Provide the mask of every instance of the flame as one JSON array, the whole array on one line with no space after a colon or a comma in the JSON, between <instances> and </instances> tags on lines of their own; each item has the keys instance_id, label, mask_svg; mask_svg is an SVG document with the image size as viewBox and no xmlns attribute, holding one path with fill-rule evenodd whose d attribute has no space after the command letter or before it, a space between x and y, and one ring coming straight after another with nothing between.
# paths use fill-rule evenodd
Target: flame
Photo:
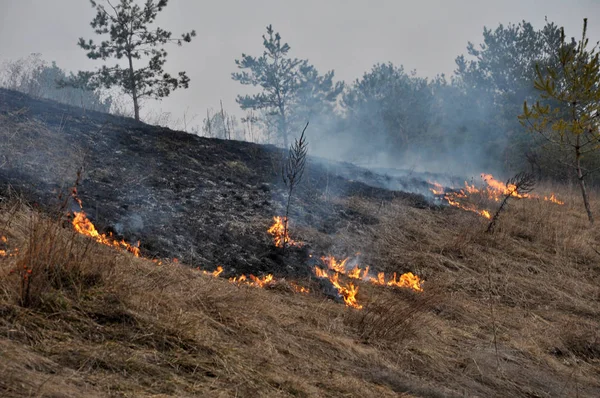
<instances>
[{"instance_id":1,"label":"flame","mask_svg":"<svg viewBox=\"0 0 600 398\"><path fill-rule=\"evenodd\" d=\"M255 285L261 288L262 288L266 285L270 284L273 280L273 275L270 274L262 278L257 277L253 275L250 275L250 278Z\"/></svg>"},{"instance_id":2,"label":"flame","mask_svg":"<svg viewBox=\"0 0 600 398\"><path fill-rule=\"evenodd\" d=\"M254 275L250 274L249 277L244 274L238 277L232 277L228 279L231 283L239 285L237 286L245 285L259 288L263 288L275 285L277 281L271 273L267 275L262 277L258 277ZM307 294L311 291L309 289L299 285L294 282L289 282L288 285L297 293ZM222 267L218 267L217 270L211 274L216 277L223 271Z\"/></svg>"},{"instance_id":3,"label":"flame","mask_svg":"<svg viewBox=\"0 0 600 398\"><path fill-rule=\"evenodd\" d=\"M277 283L274 277L270 274L263 277L257 277L253 275L247 276L243 274L241 276L228 278L228 281L239 286L242 285L246 285L261 288L267 287ZM202 275L209 275L216 278L220 276L224 271L223 266L219 266L213 271L201 270L199 266L195 270L202 271ZM310 290L293 282L289 282L288 285L297 293L308 294ZM156 263L161 264L158 260L152 260Z\"/></svg>"},{"instance_id":4,"label":"flame","mask_svg":"<svg viewBox=\"0 0 600 398\"><path fill-rule=\"evenodd\" d=\"M296 293L307 294L311 293L309 289L299 285L294 282L289 282L289 284Z\"/></svg>"},{"instance_id":5,"label":"flame","mask_svg":"<svg viewBox=\"0 0 600 398\"><path fill-rule=\"evenodd\" d=\"M419 277L411 272L403 274L396 280L396 273L394 273L391 279L387 283L388 286L407 287L412 289L416 291L423 291L421 285L421 281Z\"/></svg>"},{"instance_id":6,"label":"flame","mask_svg":"<svg viewBox=\"0 0 600 398\"><path fill-rule=\"evenodd\" d=\"M118 241L112 238L112 233L106 234L100 234L96 229L94 225L87 217L83 210L79 212L74 212L74 217L72 223L76 231L81 234L92 238L97 242L111 247L124 249L131 253L136 257L140 257L139 240L136 246L131 245L123 240Z\"/></svg>"},{"instance_id":7,"label":"flame","mask_svg":"<svg viewBox=\"0 0 600 398\"><path fill-rule=\"evenodd\" d=\"M6 250L0 249L0 257L6 257L8 253L7 252ZM0 236L0 241L5 244L7 243L8 239L4 236Z\"/></svg>"},{"instance_id":8,"label":"flame","mask_svg":"<svg viewBox=\"0 0 600 398\"><path fill-rule=\"evenodd\" d=\"M367 281L376 284L381 285L401 287L408 287L416 291L423 291L420 278L410 272L402 275L397 280L396 273L393 274L393 277L386 282L386 276L382 271L375 276L370 276L369 271L370 267L366 266L363 270L357 264L347 271L347 264L350 259L348 258L338 261L334 256L323 256L321 259L328 269L340 274L342 274L352 279L357 279ZM321 277L318 271L315 270L317 276ZM321 276L323 271L320 269ZM407 281L413 281L410 283Z\"/></svg>"},{"instance_id":9,"label":"flame","mask_svg":"<svg viewBox=\"0 0 600 398\"><path fill-rule=\"evenodd\" d=\"M235 284L242 285L243 284L263 288L274 283L273 275L270 274L263 277L257 277L253 275L249 275L247 278L244 274L242 276L229 278L230 282Z\"/></svg>"},{"instance_id":10,"label":"flame","mask_svg":"<svg viewBox=\"0 0 600 398\"><path fill-rule=\"evenodd\" d=\"M329 280L340 295L343 299L347 307L348 306L357 309L361 309L364 307L358 303L356 297L358 290L358 286L356 286L351 282L344 286L339 280L340 273L336 272L331 275L326 271L316 266L314 270L317 277Z\"/></svg>"},{"instance_id":11,"label":"flame","mask_svg":"<svg viewBox=\"0 0 600 398\"><path fill-rule=\"evenodd\" d=\"M431 192L435 195L443 195L444 193L444 187L440 184L436 182L434 182L428 181L429 184L434 186L434 188L430 188Z\"/></svg>"},{"instance_id":12,"label":"flame","mask_svg":"<svg viewBox=\"0 0 600 398\"><path fill-rule=\"evenodd\" d=\"M334 272L330 273L326 270L319 267L314 267L315 275L319 278L328 279L343 299L347 306L357 309L362 309L363 305L359 304L356 297L358 293L359 287L351 282L346 284L340 281L340 275L344 275L351 279L370 281L380 285L406 288L410 288L416 291L422 291L421 282L419 277L411 273L404 274L397 278L395 273L387 282L385 276L382 272L375 278L369 276L369 267L362 269L356 264L352 267L349 266L349 258L338 260L332 256L322 256L321 259L327 269ZM290 239L285 230L285 217L276 216L274 218L274 224L266 231L273 236L276 247L283 247L284 241L291 245L301 246L302 242L296 242ZM250 282L245 275L241 276L228 279L232 282L239 284L252 284L259 287L262 287L272 282L272 276L268 275L262 279L250 275ZM308 289L302 288L298 289L292 285L297 292L308 293ZM434 185L443 193L443 188L440 184ZM308 257L313 258L312 253ZM356 253L357 257L361 253Z\"/></svg>"},{"instance_id":13,"label":"flame","mask_svg":"<svg viewBox=\"0 0 600 398\"><path fill-rule=\"evenodd\" d=\"M81 211L73 213L74 217L72 223L77 233L90 237L99 243L119 249L124 249L131 253L136 257L140 257L139 240L135 246L131 245L123 240L118 241L112 238L112 233L106 234L100 234L96 229L94 225L87 217L87 216L83 210L82 201L77 196L77 190L75 186L72 191L72 197L78 204Z\"/></svg>"},{"instance_id":14,"label":"flame","mask_svg":"<svg viewBox=\"0 0 600 398\"><path fill-rule=\"evenodd\" d=\"M487 210L483 210L477 209L475 205L470 204L464 205L457 201L453 200L448 197L446 197L447 202L452 206L460 208L466 211L468 211L473 212L482 216L488 219L491 219L491 213Z\"/></svg>"},{"instance_id":15,"label":"flame","mask_svg":"<svg viewBox=\"0 0 600 398\"><path fill-rule=\"evenodd\" d=\"M556 197L554 193L552 193L550 197L545 196L543 199L545 200L543 201L549 201L556 204L560 205L564 205L565 203L565 202L560 200L557 198Z\"/></svg>"},{"instance_id":16,"label":"flame","mask_svg":"<svg viewBox=\"0 0 600 398\"><path fill-rule=\"evenodd\" d=\"M423 291L422 284L422 280L416 275L411 272L405 273L397 277L397 273L393 273L392 277L386 281L385 273L379 272L376 277L370 277L369 280L372 283L377 285L398 287L401 288L409 288L415 291L421 292Z\"/></svg>"},{"instance_id":17,"label":"flame","mask_svg":"<svg viewBox=\"0 0 600 398\"><path fill-rule=\"evenodd\" d=\"M217 266L217 267L213 272L202 270L202 273L205 275L210 275L214 277L218 277L223 271L223 267L221 266ZM200 271L200 269L198 266L197 270Z\"/></svg>"},{"instance_id":18,"label":"flame","mask_svg":"<svg viewBox=\"0 0 600 398\"><path fill-rule=\"evenodd\" d=\"M511 184L506 185L502 182L497 180L490 174L481 173L481 178L485 181L488 186L487 188L488 194L490 198L496 201L500 200L502 196L508 195L519 198L527 198L531 196L528 194L522 194L518 193L515 185Z\"/></svg>"},{"instance_id":19,"label":"flame","mask_svg":"<svg viewBox=\"0 0 600 398\"><path fill-rule=\"evenodd\" d=\"M285 228L286 217L275 216L274 218L273 216L274 224L266 231L273 236L274 242L276 247L283 248L284 242L288 246L295 246L299 247L303 245L303 243L292 240L289 236L288 232Z\"/></svg>"},{"instance_id":20,"label":"flame","mask_svg":"<svg viewBox=\"0 0 600 398\"><path fill-rule=\"evenodd\" d=\"M469 185L465 180L464 187L457 189L451 188L450 190L444 189L442 185L436 182L427 181L432 187L429 188L432 193L437 196L443 196L443 199L451 206L475 213L488 219L491 219L491 212L485 209L479 209L476 205L469 203L464 203L461 199L467 199L470 195L477 194L481 195L489 200L497 202L501 201L505 195L509 195L516 198L525 199L541 199L537 195L528 193L524 194L519 193L514 184L506 184L496 179L490 174L482 173L481 177L487 186L478 189L474 184ZM553 192L550 197L546 196L542 200L561 205L565 203L556 198Z\"/></svg>"},{"instance_id":21,"label":"flame","mask_svg":"<svg viewBox=\"0 0 600 398\"><path fill-rule=\"evenodd\" d=\"M369 265L362 270L357 264L348 269L349 257L339 261L334 256L324 256L320 259L331 273L324 269L319 267L314 268L315 275L319 278L323 278L328 279L337 290L347 306L358 309L362 309L362 305L357 302L356 296L358 292L358 287L352 283L344 284L340 281L339 276L344 275L348 278L367 281L377 285L404 288L409 288L415 291L422 292L422 280L411 272L403 274L398 277L395 272L391 278L386 278L385 274L381 272L374 276L369 275Z\"/></svg>"},{"instance_id":22,"label":"flame","mask_svg":"<svg viewBox=\"0 0 600 398\"><path fill-rule=\"evenodd\" d=\"M344 260L338 261L337 261L335 257L331 256L324 256L320 258L327 266L329 269L337 272L345 274L346 272L346 263L348 262L349 258L345 258Z\"/></svg>"},{"instance_id":23,"label":"flame","mask_svg":"<svg viewBox=\"0 0 600 398\"><path fill-rule=\"evenodd\" d=\"M14 257L18 255L19 253L19 249L17 248L10 249L6 247L6 246L8 242L8 238L5 236L0 236L0 242L4 244L5 248L4 249L0 249L0 257Z\"/></svg>"}]
</instances>

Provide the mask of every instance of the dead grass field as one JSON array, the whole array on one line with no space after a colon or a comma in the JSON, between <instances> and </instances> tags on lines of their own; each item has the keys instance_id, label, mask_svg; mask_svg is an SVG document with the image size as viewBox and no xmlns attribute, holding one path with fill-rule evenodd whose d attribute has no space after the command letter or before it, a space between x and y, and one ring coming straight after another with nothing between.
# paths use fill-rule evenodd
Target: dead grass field
<instances>
[{"instance_id":1,"label":"dead grass field","mask_svg":"<svg viewBox=\"0 0 600 398\"><path fill-rule=\"evenodd\" d=\"M451 208L439 210L415 209L397 201L383 204L353 197L347 203L353 210L378 219L378 223L351 224L334 236L307 229L292 231L295 236L335 255L362 252L362 261L383 272L414 272L426 280L423 293L360 284L359 299L365 306L362 311L352 310L319 294L317 281L297 281L312 289L309 295L296 294L284 280L270 289L237 286L176 264L160 265L100 246L19 203L4 204L0 212L0 234L8 237L4 249L19 248L18 255L0 257L0 395L4 397L140 397L193 396L222 397L600 397L600 230L589 226L575 187L542 187L555 192L567 203L563 206L536 200L516 200L501 217L495 234L485 234L486 220L474 214ZM32 270L30 297L25 304L21 290L24 266ZM600 215L600 200L593 203L595 213Z\"/></svg>"}]
</instances>

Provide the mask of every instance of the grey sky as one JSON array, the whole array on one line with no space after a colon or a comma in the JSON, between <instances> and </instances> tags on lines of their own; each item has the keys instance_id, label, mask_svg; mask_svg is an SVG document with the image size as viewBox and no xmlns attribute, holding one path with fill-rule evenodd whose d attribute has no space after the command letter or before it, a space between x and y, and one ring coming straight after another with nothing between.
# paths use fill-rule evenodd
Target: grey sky
<instances>
[{"instance_id":1,"label":"grey sky","mask_svg":"<svg viewBox=\"0 0 600 398\"><path fill-rule=\"evenodd\" d=\"M262 51L262 36L266 25L271 24L291 46L293 57L307 58L322 72L335 68L337 78L349 82L360 76L375 63L390 61L409 70L416 69L419 75L432 76L453 71L455 57L466 52L467 41L481 43L483 26L494 28L500 23L530 21L537 29L544 24L544 16L564 27L568 36L579 36L583 18L588 16L592 41L600 40L600 1L590 0L453 0L406 1L378 0L229 0L213 1L191 0L170 0L167 8L159 15L158 24L176 34L195 29L199 36L182 48L170 47L166 70L171 72L186 70L191 79L190 89L177 91L154 107L171 112L179 118L189 106L189 113L200 115L193 123L200 122L208 107L217 108L221 98L227 110L240 114L234 95L246 90L229 77L235 69L234 59L239 58L242 52L259 55ZM70 70L93 69L99 62L90 61L76 44L79 37L95 38L89 23L95 14L87 0L0 0L0 62L40 52L47 61L55 60L62 68Z\"/></svg>"}]
</instances>

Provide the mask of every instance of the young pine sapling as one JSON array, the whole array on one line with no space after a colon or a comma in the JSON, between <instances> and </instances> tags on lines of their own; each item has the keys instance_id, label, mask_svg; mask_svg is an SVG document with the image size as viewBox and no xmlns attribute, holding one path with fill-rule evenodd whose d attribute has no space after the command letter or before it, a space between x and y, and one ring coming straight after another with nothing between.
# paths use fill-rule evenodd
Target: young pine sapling
<instances>
[{"instance_id":1,"label":"young pine sapling","mask_svg":"<svg viewBox=\"0 0 600 398\"><path fill-rule=\"evenodd\" d=\"M282 166L282 175L283 181L288 191L286 208L284 220L284 236L282 250L285 253L288 237L288 220L291 200L294 189L300 182L304 173L308 148L308 144L304 135L309 123L307 123L303 130L301 135L290 147L288 156Z\"/></svg>"}]
</instances>

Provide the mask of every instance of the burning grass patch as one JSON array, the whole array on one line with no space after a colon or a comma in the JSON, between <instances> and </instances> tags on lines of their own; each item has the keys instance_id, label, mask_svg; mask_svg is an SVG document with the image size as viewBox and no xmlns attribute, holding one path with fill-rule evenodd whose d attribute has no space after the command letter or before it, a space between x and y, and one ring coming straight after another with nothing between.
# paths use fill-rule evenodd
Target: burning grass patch
<instances>
[{"instance_id":1,"label":"burning grass patch","mask_svg":"<svg viewBox=\"0 0 600 398\"><path fill-rule=\"evenodd\" d=\"M42 395L91 396L121 395L142 396L393 396L563 396L596 396L600 388L597 377L598 280L590 245L599 237L568 208L532 201L522 201L510 207L494 235L483 234L486 221L467 212L418 210L397 201L385 205L366 199L352 199L362 212L378 220L374 223L343 229L330 237L316 230L294 236L323 253L353 253L360 246L362 262L390 275L413 271L427 280L421 293L344 277L361 285L357 296L363 310L344 307L319 293L319 282L302 280L295 285L310 287L310 294L296 294L293 280L267 283L264 289L233 284L225 279L172 262L159 265L77 235L72 238L71 224L48 224L57 229L58 250L69 259L66 242L74 238L73 259L81 258L80 271L75 276L58 278L41 296L44 301L26 308L19 305L15 279L0 279L0 323L0 348L6 361L0 361L0 396ZM27 250L31 229L31 209L24 208L4 216L5 250ZM12 268L18 257L0 258L1 270ZM52 252L36 249L43 260ZM81 274L99 276L90 283ZM82 249L94 256L77 257ZM531 239L519 238L525 228ZM526 228L528 222L538 223L539 227ZM497 336L497 352L493 345L495 328ZM266 234L264 224L255 229ZM353 266L343 267L350 274Z\"/></svg>"},{"instance_id":2,"label":"burning grass patch","mask_svg":"<svg viewBox=\"0 0 600 398\"><path fill-rule=\"evenodd\" d=\"M87 290L102 282L102 274L110 271L116 261L114 256L108 256L90 242L82 241L75 231L70 231L62 228L63 220L52 219L36 211L24 211L22 206L12 206L12 214L3 214L5 226L11 223L17 224L16 236L11 237L10 243L17 246L11 250L17 254L4 259L1 270L9 284L4 286L5 293L24 307L35 307L49 305L52 300L57 301L57 292L63 292L78 298ZM54 305L61 305L56 301Z\"/></svg>"}]
</instances>

